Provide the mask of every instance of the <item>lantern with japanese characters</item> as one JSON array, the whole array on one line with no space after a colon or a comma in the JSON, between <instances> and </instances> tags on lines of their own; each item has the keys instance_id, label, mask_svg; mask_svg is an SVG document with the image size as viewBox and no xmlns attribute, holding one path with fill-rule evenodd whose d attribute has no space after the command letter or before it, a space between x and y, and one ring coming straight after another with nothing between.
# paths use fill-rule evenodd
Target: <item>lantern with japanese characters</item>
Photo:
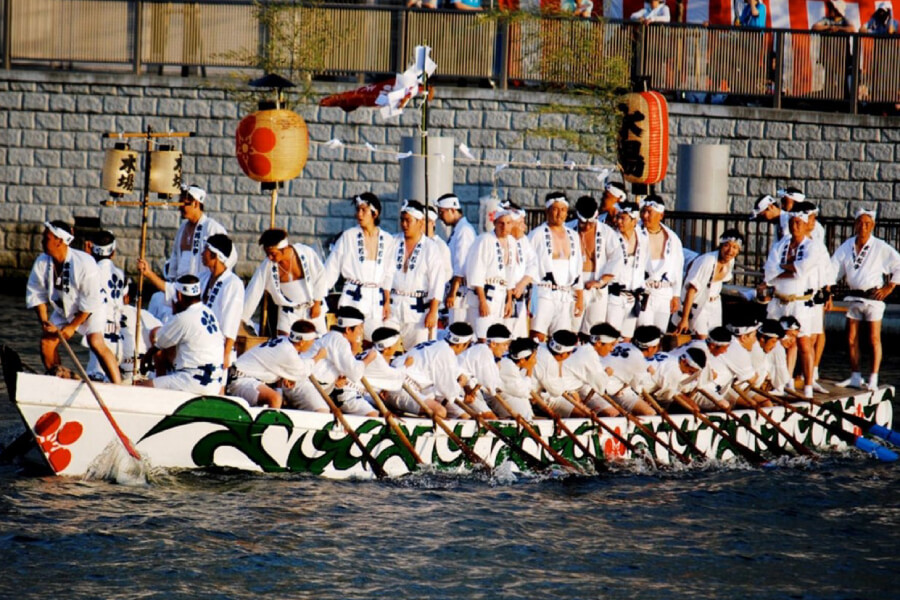
<instances>
[{"instance_id":1,"label":"lantern with japanese characters","mask_svg":"<svg viewBox=\"0 0 900 600\"><path fill-rule=\"evenodd\" d=\"M149 190L166 197L180 194L182 181L182 152L168 145L161 145L158 150L151 151L149 155L150 159L150 171Z\"/></svg>"},{"instance_id":2,"label":"lantern with japanese characters","mask_svg":"<svg viewBox=\"0 0 900 600\"><path fill-rule=\"evenodd\" d=\"M666 99L659 92L641 92L626 95L618 105L623 114L618 137L618 161L627 182L649 185L655 184L663 180L667 172L669 137L668 108Z\"/></svg>"},{"instance_id":3,"label":"lantern with japanese characters","mask_svg":"<svg viewBox=\"0 0 900 600\"><path fill-rule=\"evenodd\" d=\"M236 134L236 152L238 161L245 174L253 180L265 183L273 183L291 180L299 175L307 161L309 141L307 125L301 117L292 111L284 109L258 110L244 118L239 124Z\"/></svg>"},{"instance_id":4,"label":"lantern with japanese characters","mask_svg":"<svg viewBox=\"0 0 900 600\"><path fill-rule=\"evenodd\" d=\"M106 151L101 184L104 189L110 192L112 197L121 197L134 191L135 179L138 166L138 155L124 143L117 143L114 148Z\"/></svg>"}]
</instances>

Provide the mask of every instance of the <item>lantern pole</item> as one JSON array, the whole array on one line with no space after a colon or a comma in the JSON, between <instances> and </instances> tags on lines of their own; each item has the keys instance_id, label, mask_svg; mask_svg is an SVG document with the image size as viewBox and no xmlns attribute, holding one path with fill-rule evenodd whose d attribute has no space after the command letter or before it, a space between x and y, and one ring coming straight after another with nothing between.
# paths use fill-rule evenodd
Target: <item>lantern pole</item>
<instances>
[{"instance_id":1,"label":"lantern pole","mask_svg":"<svg viewBox=\"0 0 900 600\"><path fill-rule=\"evenodd\" d=\"M422 104L420 132L421 138L421 143L420 150L423 156L424 184L425 225L426 234L427 234L429 217L429 187L428 183L429 179L428 164L428 145L427 141L428 129L428 74L423 65L423 79L424 95ZM427 48L427 44L423 42L423 46Z\"/></svg>"},{"instance_id":2,"label":"lantern pole","mask_svg":"<svg viewBox=\"0 0 900 600\"><path fill-rule=\"evenodd\" d=\"M146 141L144 155L144 184L143 197L139 203L129 201L121 202L116 200L101 202L105 206L140 206L142 211L141 222L141 230L139 246L139 258L144 261L146 253L149 206L173 206L181 203L150 203L151 163L151 156L156 138L176 138L193 136L195 132L176 132L154 133L151 126L147 126L146 132L110 132L102 134L102 138L141 138ZM139 350L141 335L141 307L142 303L143 273L139 271L136 301L135 340L133 357L132 378L132 384L136 383L135 375L139 372Z\"/></svg>"}]
</instances>

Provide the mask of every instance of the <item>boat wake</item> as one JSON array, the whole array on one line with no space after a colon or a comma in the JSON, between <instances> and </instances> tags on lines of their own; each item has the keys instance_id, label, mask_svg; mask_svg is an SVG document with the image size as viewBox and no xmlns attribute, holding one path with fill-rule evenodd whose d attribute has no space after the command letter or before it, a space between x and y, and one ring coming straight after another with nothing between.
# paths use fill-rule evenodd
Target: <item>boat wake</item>
<instances>
[{"instance_id":1,"label":"boat wake","mask_svg":"<svg viewBox=\"0 0 900 600\"><path fill-rule=\"evenodd\" d=\"M136 486L148 484L149 466L142 461L136 459L129 454L118 440L110 442L94 460L88 468L84 480L100 480L113 482L123 485Z\"/></svg>"}]
</instances>

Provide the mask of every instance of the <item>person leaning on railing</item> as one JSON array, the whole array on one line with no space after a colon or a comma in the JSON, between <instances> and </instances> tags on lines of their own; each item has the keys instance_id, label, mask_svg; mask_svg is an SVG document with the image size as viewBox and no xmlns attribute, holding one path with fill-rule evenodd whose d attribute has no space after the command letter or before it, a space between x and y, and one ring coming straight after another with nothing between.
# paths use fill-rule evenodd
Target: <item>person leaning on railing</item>
<instances>
[{"instance_id":1,"label":"person leaning on railing","mask_svg":"<svg viewBox=\"0 0 900 600\"><path fill-rule=\"evenodd\" d=\"M828 0L826 3L826 15L812 26L812 31L840 32L855 33L855 28L851 22L846 18L846 3L842 0Z\"/></svg>"},{"instance_id":2,"label":"person leaning on railing","mask_svg":"<svg viewBox=\"0 0 900 600\"><path fill-rule=\"evenodd\" d=\"M872 16L866 24L860 27L860 33L868 33L878 35L893 35L898 33L898 21L892 18L891 6L890 2L885 1L878 4L876 9Z\"/></svg>"},{"instance_id":3,"label":"person leaning on railing","mask_svg":"<svg viewBox=\"0 0 900 600\"><path fill-rule=\"evenodd\" d=\"M649 0L642 9L631 14L630 20L639 21L644 24L653 23L669 23L671 19L669 8L663 0Z\"/></svg>"},{"instance_id":4,"label":"person leaning on railing","mask_svg":"<svg viewBox=\"0 0 900 600\"><path fill-rule=\"evenodd\" d=\"M735 19L734 26L757 29L766 29L766 21L767 9L762 0L746 0L741 14Z\"/></svg>"}]
</instances>

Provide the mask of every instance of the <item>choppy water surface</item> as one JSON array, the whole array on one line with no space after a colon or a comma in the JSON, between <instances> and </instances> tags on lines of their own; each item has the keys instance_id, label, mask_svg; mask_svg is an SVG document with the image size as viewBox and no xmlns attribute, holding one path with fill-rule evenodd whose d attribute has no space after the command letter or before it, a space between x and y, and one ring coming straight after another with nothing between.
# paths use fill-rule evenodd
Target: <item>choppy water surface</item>
<instances>
[{"instance_id":1,"label":"choppy water surface","mask_svg":"<svg viewBox=\"0 0 900 600\"><path fill-rule=\"evenodd\" d=\"M48 477L13 466L0 466L0 598L49 597L202 597L429 598L897 598L900 539L900 465L883 465L851 452L812 464L801 460L771 471L735 466L673 473L627 472L592 478L424 474L392 482L337 482L302 476L256 476L244 473L155 473L148 484L131 485ZM21 308L20 299L0 297L0 342L14 344L35 365L34 344L22 340L36 331L33 315ZM6 443L22 430L7 403L0 411L0 442ZM896 359L889 359L882 380L897 382ZM828 353L832 369L846 363L839 352Z\"/></svg>"}]
</instances>

